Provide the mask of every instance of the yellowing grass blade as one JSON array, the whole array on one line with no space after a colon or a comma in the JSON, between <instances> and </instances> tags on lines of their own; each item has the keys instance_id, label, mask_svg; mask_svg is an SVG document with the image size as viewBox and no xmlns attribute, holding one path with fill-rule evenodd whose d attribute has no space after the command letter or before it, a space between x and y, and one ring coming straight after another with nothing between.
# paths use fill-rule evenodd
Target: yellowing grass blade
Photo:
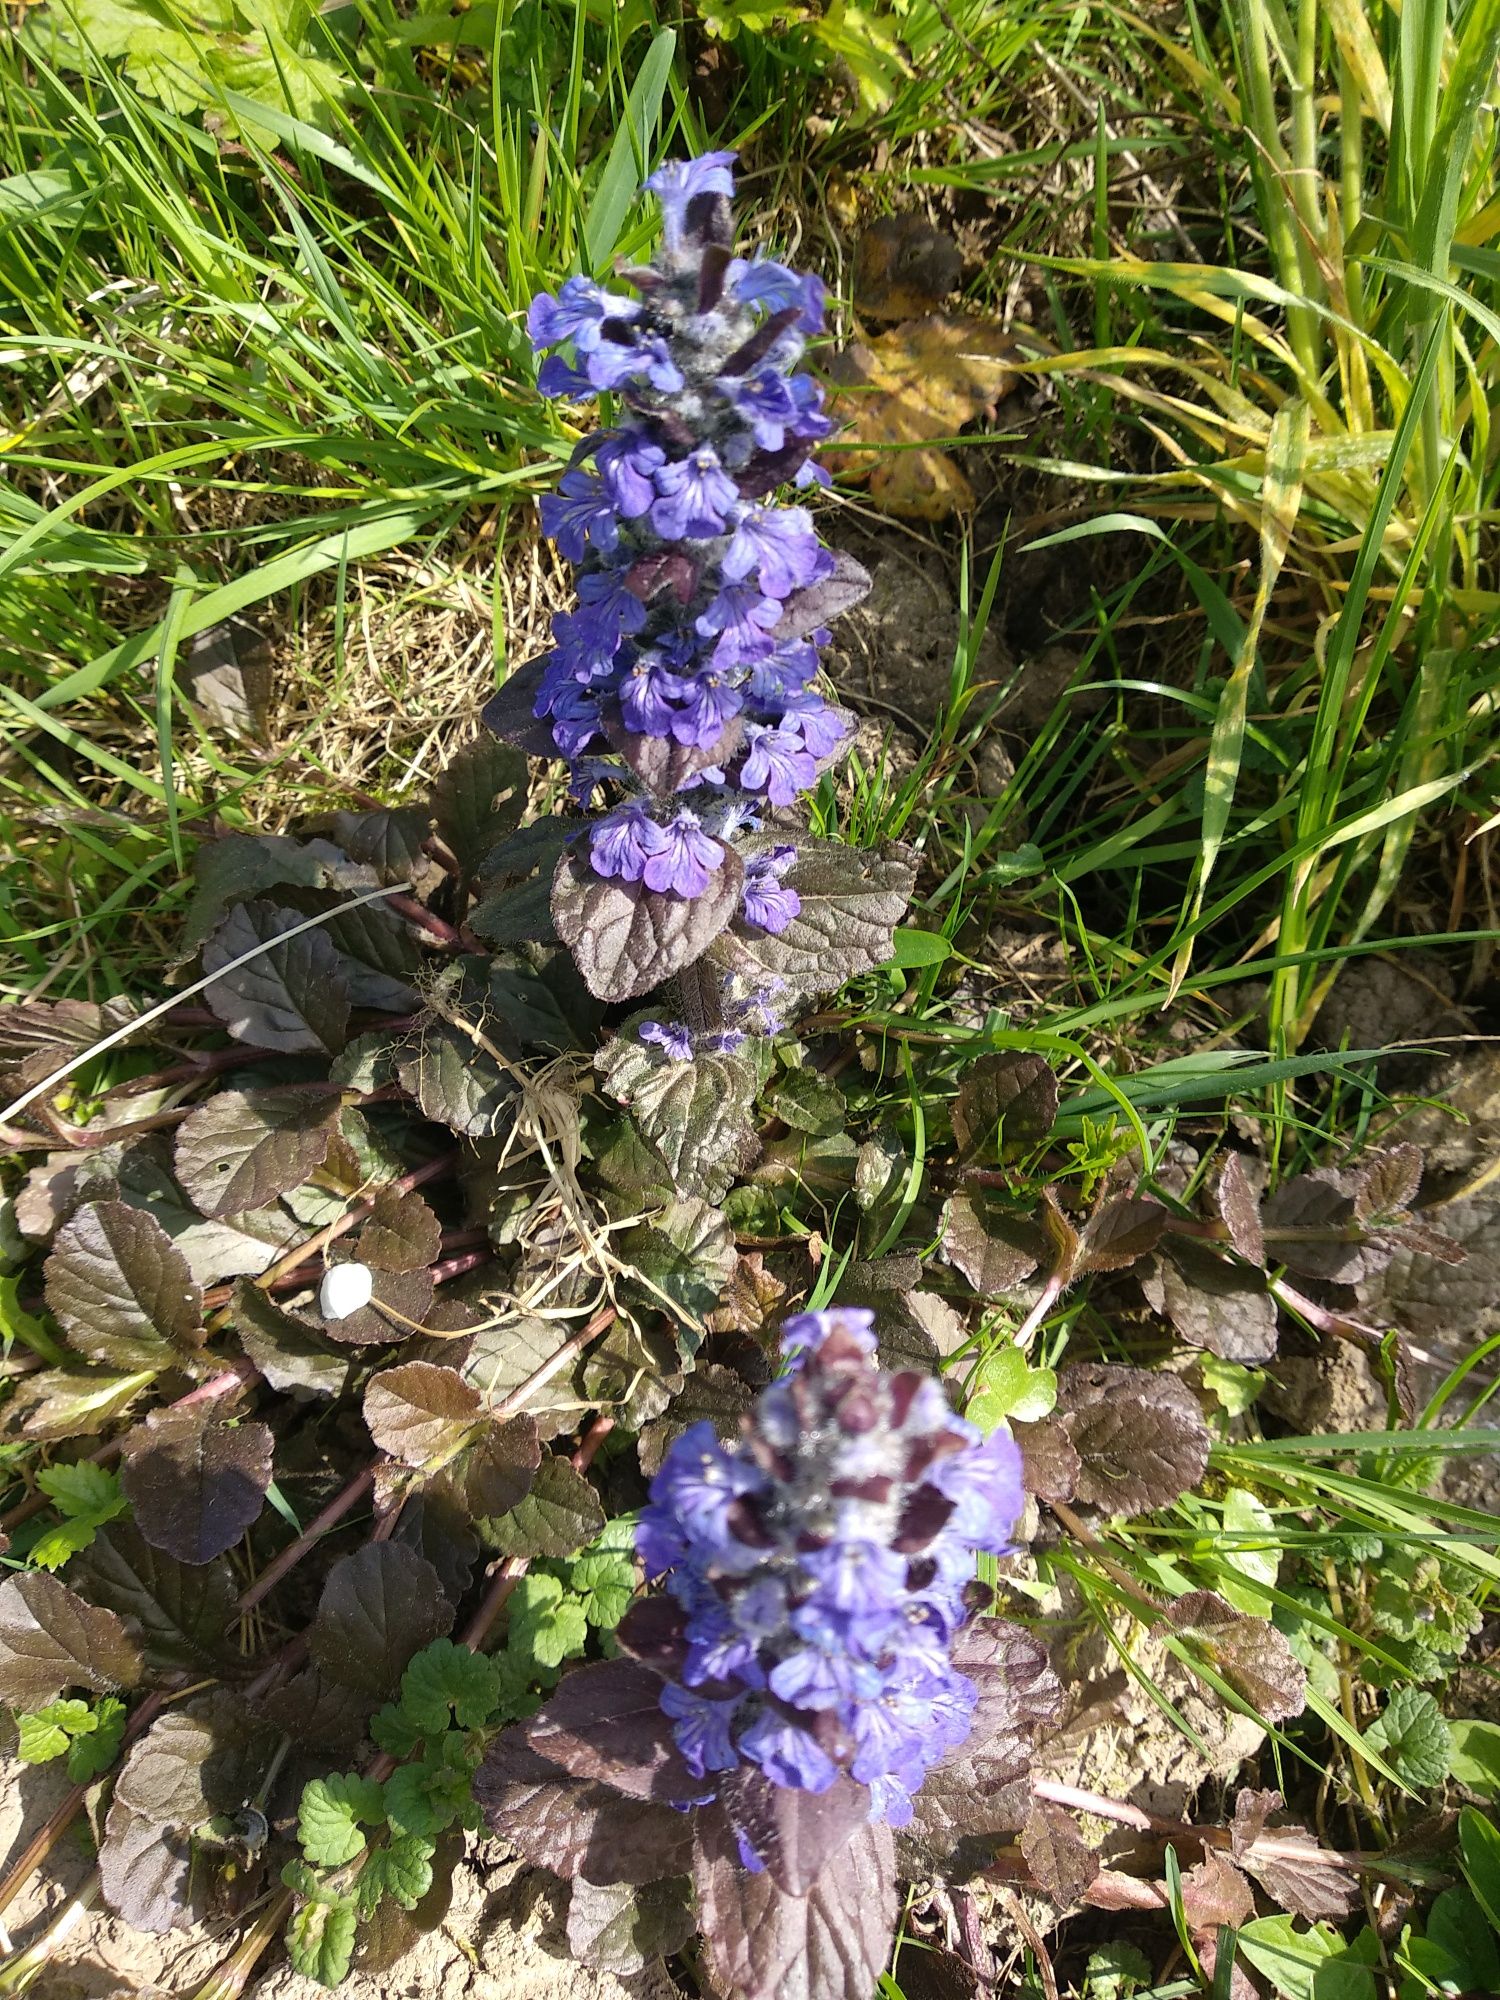
<instances>
[{"instance_id":1,"label":"yellowing grass blade","mask_svg":"<svg viewBox=\"0 0 1500 2000\"><path fill-rule=\"evenodd\" d=\"M1220 696L1210 739L1205 781L1201 852L1195 870L1194 894L1188 922L1192 926L1201 914L1208 884L1229 823L1243 751L1250 684L1265 615L1287 553L1302 497L1310 427L1308 406L1299 398L1284 404L1273 419L1268 440L1260 514L1260 573L1251 614L1232 671ZM1166 1004L1170 1006L1189 970L1193 940L1185 940L1173 967Z\"/></svg>"},{"instance_id":2,"label":"yellowing grass blade","mask_svg":"<svg viewBox=\"0 0 1500 2000\"><path fill-rule=\"evenodd\" d=\"M1367 106L1384 133L1389 136L1392 119L1392 91L1388 73L1370 25L1369 17L1361 0L1323 0L1323 10L1329 21L1340 52L1358 84Z\"/></svg>"}]
</instances>

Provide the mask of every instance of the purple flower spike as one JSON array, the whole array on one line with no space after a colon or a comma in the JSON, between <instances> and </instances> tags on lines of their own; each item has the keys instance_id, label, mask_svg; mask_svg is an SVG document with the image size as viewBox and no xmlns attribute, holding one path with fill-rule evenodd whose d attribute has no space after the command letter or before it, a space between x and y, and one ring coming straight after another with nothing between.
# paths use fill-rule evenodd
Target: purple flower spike
<instances>
[{"instance_id":1,"label":"purple flower spike","mask_svg":"<svg viewBox=\"0 0 1500 2000\"><path fill-rule=\"evenodd\" d=\"M526 326L534 349L541 350L571 341L579 354L587 354L599 345L605 320L630 320L640 313L640 304L626 295L608 293L589 278L579 275L567 280L556 297L543 292L532 299Z\"/></svg>"},{"instance_id":2,"label":"purple flower spike","mask_svg":"<svg viewBox=\"0 0 1500 2000\"><path fill-rule=\"evenodd\" d=\"M749 377L721 376L716 386L738 415L750 425L755 443L766 452L777 452L782 449L788 434L798 423L801 416L798 400L787 380L773 369L768 368Z\"/></svg>"},{"instance_id":3,"label":"purple flower spike","mask_svg":"<svg viewBox=\"0 0 1500 2000\"><path fill-rule=\"evenodd\" d=\"M771 314L791 307L798 311L798 330L809 335L822 332L825 323L826 293L822 280L812 274L797 274L773 260L758 258L750 261L735 258L729 267L728 284L738 302L749 305L763 305Z\"/></svg>"},{"instance_id":4,"label":"purple flower spike","mask_svg":"<svg viewBox=\"0 0 1500 2000\"><path fill-rule=\"evenodd\" d=\"M666 540L713 537L723 531L740 505L737 485L723 470L712 446L705 445L681 460L660 466L653 476L657 497L650 507L652 527Z\"/></svg>"},{"instance_id":5,"label":"purple flower spike","mask_svg":"<svg viewBox=\"0 0 1500 2000\"><path fill-rule=\"evenodd\" d=\"M661 1704L689 1766L698 1777L750 1765L777 1786L816 1794L830 1789L842 1770L869 1789L871 1818L904 1825L929 1768L965 1741L972 1726L978 1689L951 1661L951 1641L968 1620L975 1551L1002 1549L1024 1505L1017 1452L1003 1433L986 1442L950 1408L933 1378L879 1368L871 1311L835 1308L798 1315L784 1324L782 1346L790 1371L761 1391L737 1443L726 1446L701 1422L671 1446L654 1481L638 1528L638 1548L685 1614L686 1651L679 1679L664 1681Z\"/></svg>"},{"instance_id":6,"label":"purple flower spike","mask_svg":"<svg viewBox=\"0 0 1500 2000\"><path fill-rule=\"evenodd\" d=\"M630 430L605 438L595 453L595 460L606 491L620 517L625 520L637 520L651 508L657 492L653 476L665 459L662 448Z\"/></svg>"},{"instance_id":7,"label":"purple flower spike","mask_svg":"<svg viewBox=\"0 0 1500 2000\"><path fill-rule=\"evenodd\" d=\"M539 505L543 529L567 559L575 563L585 561L589 544L604 554L613 551L619 542L619 528L614 509L598 475L574 469L562 475L558 493L543 496Z\"/></svg>"},{"instance_id":8,"label":"purple flower spike","mask_svg":"<svg viewBox=\"0 0 1500 2000\"><path fill-rule=\"evenodd\" d=\"M612 1005L693 974L692 1034L669 1018L642 1031L658 1062L729 1054L786 1031L791 1014L838 965L816 948L793 868L809 795L846 745L849 719L817 690L826 630L807 621L860 594L859 566L824 547L814 510L791 491L818 484L813 447L834 428L803 356L826 322L823 282L763 252L737 257L731 224L736 155L726 150L662 164L646 184L660 205L661 237L651 258L603 281L580 274L533 300L527 318L542 393L573 399L611 398L612 421L581 440L540 509L542 528L576 572L576 606L553 617L553 649L524 667L525 681L487 706L488 719L529 752L550 747L569 763L570 796L587 815L574 847L599 877L630 888L635 909L625 951L597 882L591 897L606 927L591 931L578 904L577 859L557 882L556 925L595 996ZM783 1693L772 1691L733 1726L758 1727L767 1762L811 1770L844 1753L816 1732L804 1749ZM769 1673L740 1628L710 1631L720 1613L703 1604L689 1687L733 1671L759 1696ZM780 1676L805 1702L855 1688L815 1635L811 1653ZM783 983L754 968L754 958L776 937L797 972ZM944 1613L928 1591L917 1606L921 1644L938 1644ZM968 1519L984 1500L956 1492L941 1504ZM886 1771L894 1815L901 1774Z\"/></svg>"},{"instance_id":9,"label":"purple flower spike","mask_svg":"<svg viewBox=\"0 0 1500 2000\"><path fill-rule=\"evenodd\" d=\"M725 642L751 650L763 644L766 631L781 617L781 605L775 599L765 596L749 583L730 583L720 590L696 622L698 631L707 637L722 633Z\"/></svg>"},{"instance_id":10,"label":"purple flower spike","mask_svg":"<svg viewBox=\"0 0 1500 2000\"><path fill-rule=\"evenodd\" d=\"M707 887L712 874L723 865L724 851L720 844L701 830L701 822L695 813L684 809L662 830L663 846L646 861L642 877L648 888L660 892L670 892L689 899L700 895Z\"/></svg>"},{"instance_id":11,"label":"purple flower spike","mask_svg":"<svg viewBox=\"0 0 1500 2000\"><path fill-rule=\"evenodd\" d=\"M743 708L743 697L738 690L728 685L714 672L708 671L694 681L679 683L684 695L682 707L671 724L671 732L678 743L706 750L716 744L727 723Z\"/></svg>"}]
</instances>

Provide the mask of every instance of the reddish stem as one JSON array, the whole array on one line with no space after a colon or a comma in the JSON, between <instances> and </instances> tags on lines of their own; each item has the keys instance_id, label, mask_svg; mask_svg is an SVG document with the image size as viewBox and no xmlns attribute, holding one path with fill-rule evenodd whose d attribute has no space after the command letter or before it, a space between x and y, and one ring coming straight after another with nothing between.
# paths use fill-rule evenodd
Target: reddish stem
<instances>
[{"instance_id":1,"label":"reddish stem","mask_svg":"<svg viewBox=\"0 0 1500 2000\"><path fill-rule=\"evenodd\" d=\"M241 1595L237 1602L236 1615L242 1615L264 1599L281 1580L326 1533L340 1521L373 1486L376 1468L372 1465L363 1469L334 1496L296 1540L280 1553Z\"/></svg>"},{"instance_id":2,"label":"reddish stem","mask_svg":"<svg viewBox=\"0 0 1500 2000\"><path fill-rule=\"evenodd\" d=\"M387 899L387 907L404 917L427 935L430 940L449 950L460 951L465 948L459 931L410 896L394 895Z\"/></svg>"}]
</instances>

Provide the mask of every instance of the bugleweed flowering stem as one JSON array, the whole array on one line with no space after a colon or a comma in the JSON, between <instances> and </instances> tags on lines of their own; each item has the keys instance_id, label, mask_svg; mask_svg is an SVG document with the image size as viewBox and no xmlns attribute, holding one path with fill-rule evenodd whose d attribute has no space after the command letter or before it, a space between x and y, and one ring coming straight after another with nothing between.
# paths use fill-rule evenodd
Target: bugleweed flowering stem
<instances>
[{"instance_id":1,"label":"bugleweed flowering stem","mask_svg":"<svg viewBox=\"0 0 1500 2000\"><path fill-rule=\"evenodd\" d=\"M751 1766L774 1786L820 1794L844 1772L869 1791L869 1818L904 1826L930 1766L968 1738L977 1688L953 1663L953 1644L970 1618L974 1551L1003 1552L1024 1504L1018 1448L1003 1430L987 1438L952 1412L936 1379L911 1371L888 1373L876 1364L872 1312L848 1309L794 1315L781 1330L790 1372L760 1392L737 1447L724 1447L707 1421L695 1424L672 1443L652 1484L636 1537L649 1576L662 1574L683 1617L681 1657L660 1698L689 1771L712 1784L719 1774Z\"/></svg>"},{"instance_id":2,"label":"bugleweed flowering stem","mask_svg":"<svg viewBox=\"0 0 1500 2000\"><path fill-rule=\"evenodd\" d=\"M530 751L568 760L574 797L587 809L553 878L552 915L596 998L619 1002L660 989L675 1018L635 1021L625 1031L666 1064L731 1053L749 1037L779 1034L791 1003L881 961L868 939L826 970L808 945L767 952L802 916L804 894L831 895L827 843L810 839L800 807L851 741L852 718L817 690L827 622L864 596L870 582L858 565L825 547L806 506L776 504L778 490L828 484L810 453L831 430L817 382L798 364L825 317L822 283L766 258L733 255L731 152L666 165L646 183L662 205L663 240L649 265L620 269L618 290L580 274L533 301L528 318L542 393L574 401L606 392L618 398L623 420L585 437L541 511L543 528L576 571L578 607L552 619L553 651L525 665L485 710L490 725ZM880 918L894 922L910 891L910 872ZM869 884L856 861L843 872L858 888Z\"/></svg>"}]
</instances>

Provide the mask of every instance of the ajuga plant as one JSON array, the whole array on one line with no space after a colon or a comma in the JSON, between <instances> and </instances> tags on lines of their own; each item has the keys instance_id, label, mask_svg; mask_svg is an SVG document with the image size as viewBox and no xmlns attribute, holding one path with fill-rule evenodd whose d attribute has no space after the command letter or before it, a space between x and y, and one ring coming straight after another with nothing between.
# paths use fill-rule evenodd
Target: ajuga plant
<instances>
[{"instance_id":1,"label":"ajuga plant","mask_svg":"<svg viewBox=\"0 0 1500 2000\"><path fill-rule=\"evenodd\" d=\"M609 802L583 825L559 822L550 911L592 994L611 1003L660 992L660 1016L633 1023L608 1075L611 1089L635 1099L663 1067L740 1053L748 1038L777 1034L800 999L880 964L911 891L915 869L900 849L877 855L809 837L799 804L849 746L853 718L817 690L819 659L830 617L858 602L869 582L857 564L824 548L808 509L774 502L778 488L819 484L812 449L831 429L817 381L798 364L825 316L822 283L766 258L743 259L732 252L732 153L710 153L651 176L664 224L654 263L620 271L621 292L579 277L533 303L529 320L544 392L572 399L609 393L624 407L622 419L587 436L541 512L544 526L577 569L578 607L553 619L554 649L514 677L485 712L496 731L531 750L568 758L574 797ZM743 1144L752 1071L746 1063L717 1071L716 1153L727 1162Z\"/></svg>"},{"instance_id":2,"label":"ajuga plant","mask_svg":"<svg viewBox=\"0 0 1500 2000\"><path fill-rule=\"evenodd\" d=\"M442 1916L466 1834L488 1828L567 1883L568 1937L581 1959L622 1972L676 1950L741 1999L870 2000L906 1878L983 1973L976 1884L1015 1879L1062 1903L1118 1896L1067 1810L1084 1796L1048 1776L1072 1636L1097 1614L1123 1647L1143 1628L1216 1699L1288 1722L1328 1634L1288 1588L1274 1627L1216 1561L1203 1510L1263 1508L1230 1414L1247 1410L1284 1324L1367 1347L1409 1421L1412 1375L1398 1338L1368 1323L1354 1288L1390 1258L1457 1254L1413 1211L1422 1161L1408 1146L1287 1180L1265 1199L1211 1121L1178 1120L1171 1184L1152 1179L1133 1124L1062 1104L1048 1052L969 1039L857 1044L801 1005L854 979L848 1013L878 993L914 879L913 857L812 839L800 806L834 771L850 722L817 685L824 626L863 582L774 491L809 486L822 419L801 346L821 320L817 284L730 247L727 155L661 171L662 249L607 290L578 277L531 312L547 392L609 395L616 421L585 439L542 515L578 572L578 604L489 709L497 729L454 753L429 800L335 815L278 836L202 827L172 995L148 1009L38 1000L0 1015L3 1146L0 1683L23 1760L65 1762L72 1787L0 1878L0 1915L88 1810L103 1904L141 1931L243 1926L197 2000L232 2000L276 1939L315 1980L384 1966ZM1314 1916L1349 1872L1246 1792L1194 1908L1244 1911L1258 1892ZM1127 1571L1120 1522L1175 1508L1176 1557ZM1416 1592L1462 1646L1461 1535ZM571 764L573 804L535 818L530 754ZM1431 1643L1388 1635L1386 1672L1430 1679ZM0 1971L0 1991L21 1991L57 1941L47 1932Z\"/></svg>"}]
</instances>

